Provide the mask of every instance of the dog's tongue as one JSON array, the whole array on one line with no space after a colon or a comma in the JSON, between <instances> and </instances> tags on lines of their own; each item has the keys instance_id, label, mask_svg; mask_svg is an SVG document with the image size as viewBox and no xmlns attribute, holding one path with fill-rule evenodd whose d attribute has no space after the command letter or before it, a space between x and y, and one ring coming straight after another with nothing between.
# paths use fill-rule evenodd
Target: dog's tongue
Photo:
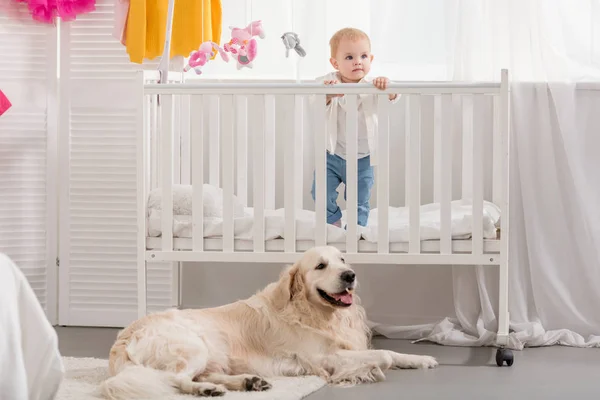
<instances>
[{"instance_id":1,"label":"dog's tongue","mask_svg":"<svg viewBox=\"0 0 600 400\"><path fill-rule=\"evenodd\" d=\"M331 297L343 303L348 305L352 304L353 300L353 296L352 294L345 291L337 294L333 294Z\"/></svg>"}]
</instances>

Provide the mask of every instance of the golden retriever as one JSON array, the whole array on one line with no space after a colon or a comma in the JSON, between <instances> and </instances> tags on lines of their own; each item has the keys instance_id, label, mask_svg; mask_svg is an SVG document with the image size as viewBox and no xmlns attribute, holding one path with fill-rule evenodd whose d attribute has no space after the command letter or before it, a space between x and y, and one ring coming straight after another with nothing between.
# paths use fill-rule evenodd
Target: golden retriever
<instances>
[{"instance_id":1,"label":"golden retriever","mask_svg":"<svg viewBox=\"0 0 600 400\"><path fill-rule=\"evenodd\" d=\"M400 354L392 351L370 349L370 331L366 324L365 312L354 293L357 283L354 271L345 261L341 252L334 247L316 247L304 253L300 260L281 274L280 279L248 299L216 308L196 310L171 310L142 317L120 332L110 352L109 367L111 377L102 384L100 391L108 399L160 398L172 393L182 393L203 396L221 396L227 391L261 391L270 389L269 377L280 376L318 375L332 384L354 384L384 380L384 370L403 368L432 368L438 364L433 357L427 356Z\"/></svg>"}]
</instances>

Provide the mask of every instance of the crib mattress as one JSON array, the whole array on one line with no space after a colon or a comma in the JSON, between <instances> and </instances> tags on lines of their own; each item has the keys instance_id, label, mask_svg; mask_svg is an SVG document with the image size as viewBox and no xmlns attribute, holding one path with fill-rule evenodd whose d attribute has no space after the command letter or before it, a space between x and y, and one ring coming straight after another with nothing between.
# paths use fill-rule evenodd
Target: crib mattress
<instances>
[{"instance_id":1,"label":"crib mattress","mask_svg":"<svg viewBox=\"0 0 600 400\"><path fill-rule=\"evenodd\" d=\"M472 235L472 204L467 200L457 200L452 202L451 211L451 235L453 240L468 240ZM422 241L440 241L440 206L438 202L421 206L420 213L420 235ZM392 244L407 244L409 240L409 211L407 207L389 207L389 239ZM251 250L254 236L254 209L246 207L234 219L234 238L241 247L244 241L250 243ZM265 241L280 241L285 238L285 209L265 210ZM315 212L310 210L296 210L296 241L315 242ZM178 239L190 239L192 235L192 214L175 214L173 218L173 238L184 249L191 246L191 240L177 240ZM494 203L484 202L482 219L484 239L495 241L500 218L500 210ZM357 238L368 247L368 243L375 244L378 240L378 208L371 211L367 227L358 227ZM215 216L204 216L203 235L205 239L222 239L223 219ZM148 209L147 230L148 239L161 237L161 210L154 207ZM347 238L347 230L327 224L327 243L344 244ZM147 242L150 244L154 242L159 243L149 248L160 248L160 240ZM213 243L217 248L220 240ZM343 211L343 222L347 214Z\"/></svg>"}]
</instances>

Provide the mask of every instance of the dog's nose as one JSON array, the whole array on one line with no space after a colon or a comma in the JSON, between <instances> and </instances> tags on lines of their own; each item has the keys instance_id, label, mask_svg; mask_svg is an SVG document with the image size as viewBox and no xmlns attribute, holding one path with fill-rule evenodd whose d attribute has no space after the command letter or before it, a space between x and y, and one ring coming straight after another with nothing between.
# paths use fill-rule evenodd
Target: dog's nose
<instances>
[{"instance_id":1,"label":"dog's nose","mask_svg":"<svg viewBox=\"0 0 600 400\"><path fill-rule=\"evenodd\" d=\"M340 277L342 281L349 283L350 283L354 282L355 278L355 273L352 271L344 271L341 275Z\"/></svg>"}]
</instances>

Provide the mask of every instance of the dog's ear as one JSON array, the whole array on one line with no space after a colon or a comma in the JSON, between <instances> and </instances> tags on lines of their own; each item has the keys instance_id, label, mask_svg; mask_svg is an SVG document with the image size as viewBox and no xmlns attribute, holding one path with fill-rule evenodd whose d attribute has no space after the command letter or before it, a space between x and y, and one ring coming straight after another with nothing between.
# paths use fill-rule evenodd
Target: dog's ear
<instances>
[{"instance_id":1,"label":"dog's ear","mask_svg":"<svg viewBox=\"0 0 600 400\"><path fill-rule=\"evenodd\" d=\"M299 271L299 266L297 264L288 269L289 279L290 280L289 285L289 300L293 299L297 295L303 292L304 288L304 280L302 275Z\"/></svg>"},{"instance_id":2,"label":"dog's ear","mask_svg":"<svg viewBox=\"0 0 600 400\"><path fill-rule=\"evenodd\" d=\"M303 280L297 264L287 267L281 274L274 293L274 302L283 307L292 300L292 298L302 291L304 286Z\"/></svg>"}]
</instances>

